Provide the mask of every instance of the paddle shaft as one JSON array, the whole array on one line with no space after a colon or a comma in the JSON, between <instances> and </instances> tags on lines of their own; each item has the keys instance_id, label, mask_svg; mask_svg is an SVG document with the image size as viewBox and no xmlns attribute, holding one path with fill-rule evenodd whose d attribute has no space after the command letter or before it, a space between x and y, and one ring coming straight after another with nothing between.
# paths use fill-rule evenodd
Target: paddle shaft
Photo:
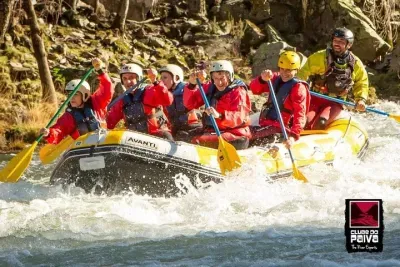
<instances>
[{"instance_id":1,"label":"paddle shaft","mask_svg":"<svg viewBox=\"0 0 400 267\"><path fill-rule=\"evenodd\" d=\"M75 94L79 89L82 84L89 76L93 71L94 69L92 66L83 77L76 87L74 89L69 95L62 105L60 107L56 113L51 119L49 122L46 126L46 128L49 128L53 123L59 115L63 109L69 102ZM43 135L42 133L36 140L36 142L38 142L42 139Z\"/></svg>"},{"instance_id":2,"label":"paddle shaft","mask_svg":"<svg viewBox=\"0 0 400 267\"><path fill-rule=\"evenodd\" d=\"M224 175L226 171L230 171L241 166L241 161L239 156L234 146L225 141L223 138L213 115L209 115L212 124L214 129L218 137L219 144L218 147L217 157L221 172ZM206 108L210 108L209 102L200 81L197 77L196 80L200 92L204 102L206 106Z\"/></svg>"},{"instance_id":3,"label":"paddle shaft","mask_svg":"<svg viewBox=\"0 0 400 267\"><path fill-rule=\"evenodd\" d=\"M285 125L284 125L280 110L276 97L273 86L270 80L268 80L268 82L270 94L271 97L275 107L277 116L284 136L285 140L288 140L288 136L286 130ZM292 154L291 149L288 149L291 160L294 162L294 159Z\"/></svg>"},{"instance_id":4,"label":"paddle shaft","mask_svg":"<svg viewBox=\"0 0 400 267\"><path fill-rule=\"evenodd\" d=\"M201 94L205 104L206 108L210 108L209 102L202 87L201 83L199 79L200 78L196 78L196 81L199 87L199 90ZM215 130L218 137L220 137L221 134L218 127L216 122L214 116L210 115L212 116L209 116Z\"/></svg>"},{"instance_id":5,"label":"paddle shaft","mask_svg":"<svg viewBox=\"0 0 400 267\"><path fill-rule=\"evenodd\" d=\"M147 79L145 78L143 78L137 83L129 89L124 92L119 96L112 101L107 107L107 111L109 111L112 107L113 106L126 95L130 93L134 90Z\"/></svg>"},{"instance_id":6,"label":"paddle shaft","mask_svg":"<svg viewBox=\"0 0 400 267\"><path fill-rule=\"evenodd\" d=\"M317 97L321 98L338 103L350 106L356 106L356 104L351 102L345 101L341 99L336 98L321 94L317 93L313 91L310 91L310 94ZM381 115L390 116L390 114L383 111L382 111L367 107L366 110L367 111L379 114Z\"/></svg>"}]
</instances>

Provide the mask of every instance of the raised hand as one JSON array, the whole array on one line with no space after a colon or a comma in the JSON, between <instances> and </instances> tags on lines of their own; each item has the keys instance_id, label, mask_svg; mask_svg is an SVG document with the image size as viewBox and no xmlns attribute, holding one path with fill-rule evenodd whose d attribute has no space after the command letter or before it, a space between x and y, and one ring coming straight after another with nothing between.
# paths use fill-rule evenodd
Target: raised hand
<instances>
[{"instance_id":1,"label":"raised hand","mask_svg":"<svg viewBox=\"0 0 400 267\"><path fill-rule=\"evenodd\" d=\"M262 71L261 76L262 80L266 82L271 79L273 75L272 71L268 69L269 70L266 70Z\"/></svg>"},{"instance_id":2,"label":"raised hand","mask_svg":"<svg viewBox=\"0 0 400 267\"><path fill-rule=\"evenodd\" d=\"M194 84L196 84L196 78L199 78L200 82L203 83L204 83L205 80L207 76L207 72L206 74L205 70L198 70L194 71L191 75L190 73L189 79L189 83Z\"/></svg>"},{"instance_id":3,"label":"raised hand","mask_svg":"<svg viewBox=\"0 0 400 267\"><path fill-rule=\"evenodd\" d=\"M156 81L158 73L156 69L152 68L145 70L147 71L147 75L151 82L154 83Z\"/></svg>"},{"instance_id":4,"label":"raised hand","mask_svg":"<svg viewBox=\"0 0 400 267\"><path fill-rule=\"evenodd\" d=\"M98 58L94 58L93 60L92 58L92 64L95 70L97 71L103 68L104 67L104 63Z\"/></svg>"}]
</instances>

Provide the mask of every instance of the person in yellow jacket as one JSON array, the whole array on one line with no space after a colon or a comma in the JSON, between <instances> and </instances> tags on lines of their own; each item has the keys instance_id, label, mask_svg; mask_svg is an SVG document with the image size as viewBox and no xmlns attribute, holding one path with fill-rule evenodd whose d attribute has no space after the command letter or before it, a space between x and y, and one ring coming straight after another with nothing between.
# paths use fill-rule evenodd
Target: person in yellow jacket
<instances>
[{"instance_id":1,"label":"person in yellow jacket","mask_svg":"<svg viewBox=\"0 0 400 267\"><path fill-rule=\"evenodd\" d=\"M332 35L332 43L330 48L316 52L310 56L305 64L298 73L298 77L303 80L309 80L311 83L311 90L316 92L345 100L351 90L355 98L357 111L365 111L368 95L369 85L367 73L363 64L359 58L349 51L354 41L354 35L348 28L336 28ZM308 129L323 129L341 113L343 106L334 102L313 96L311 98L310 110L307 115Z\"/></svg>"}]
</instances>

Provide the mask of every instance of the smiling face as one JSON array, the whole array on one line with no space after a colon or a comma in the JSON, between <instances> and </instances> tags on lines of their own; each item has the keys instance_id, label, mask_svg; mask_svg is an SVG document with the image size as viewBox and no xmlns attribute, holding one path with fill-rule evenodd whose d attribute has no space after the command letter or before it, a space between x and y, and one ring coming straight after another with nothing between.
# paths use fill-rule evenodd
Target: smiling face
<instances>
[{"instance_id":1,"label":"smiling face","mask_svg":"<svg viewBox=\"0 0 400 267\"><path fill-rule=\"evenodd\" d=\"M174 84L175 85L172 74L168 72L164 71L165 72L161 72L160 77L161 75L161 80L168 89L169 90L173 89Z\"/></svg>"},{"instance_id":2,"label":"smiling face","mask_svg":"<svg viewBox=\"0 0 400 267\"><path fill-rule=\"evenodd\" d=\"M219 91L223 91L230 83L230 76L229 72L225 71L219 71L215 72L212 72L211 77L216 87Z\"/></svg>"},{"instance_id":3,"label":"smiling face","mask_svg":"<svg viewBox=\"0 0 400 267\"><path fill-rule=\"evenodd\" d=\"M79 107L83 106L84 102L83 101L83 96L81 92L77 92L71 99L70 101L70 105L75 108L79 108Z\"/></svg>"},{"instance_id":4,"label":"smiling face","mask_svg":"<svg viewBox=\"0 0 400 267\"><path fill-rule=\"evenodd\" d=\"M280 68L280 75L283 82L286 82L294 78L297 73L297 69L291 70L292 69L288 69Z\"/></svg>"},{"instance_id":5,"label":"smiling face","mask_svg":"<svg viewBox=\"0 0 400 267\"><path fill-rule=\"evenodd\" d=\"M125 87L125 88L129 89L130 88L137 83L138 76L134 73L123 73L121 79L122 77L122 83Z\"/></svg>"},{"instance_id":6,"label":"smiling face","mask_svg":"<svg viewBox=\"0 0 400 267\"><path fill-rule=\"evenodd\" d=\"M340 56L344 54L349 48L350 50L351 45L346 39L338 37L334 37L332 40L332 49L335 55Z\"/></svg>"}]
</instances>

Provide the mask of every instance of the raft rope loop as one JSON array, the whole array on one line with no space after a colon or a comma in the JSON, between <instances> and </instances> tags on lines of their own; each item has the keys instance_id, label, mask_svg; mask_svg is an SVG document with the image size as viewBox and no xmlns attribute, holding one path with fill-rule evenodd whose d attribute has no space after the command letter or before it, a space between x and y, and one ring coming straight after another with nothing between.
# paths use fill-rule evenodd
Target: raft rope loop
<instances>
[{"instance_id":1,"label":"raft rope loop","mask_svg":"<svg viewBox=\"0 0 400 267\"><path fill-rule=\"evenodd\" d=\"M352 117L350 114L350 120L349 118L348 123L345 131L342 137L338 139L334 147L335 148L340 144L338 143L342 143L344 140L344 139L348 132L352 121Z\"/></svg>"}]
</instances>

